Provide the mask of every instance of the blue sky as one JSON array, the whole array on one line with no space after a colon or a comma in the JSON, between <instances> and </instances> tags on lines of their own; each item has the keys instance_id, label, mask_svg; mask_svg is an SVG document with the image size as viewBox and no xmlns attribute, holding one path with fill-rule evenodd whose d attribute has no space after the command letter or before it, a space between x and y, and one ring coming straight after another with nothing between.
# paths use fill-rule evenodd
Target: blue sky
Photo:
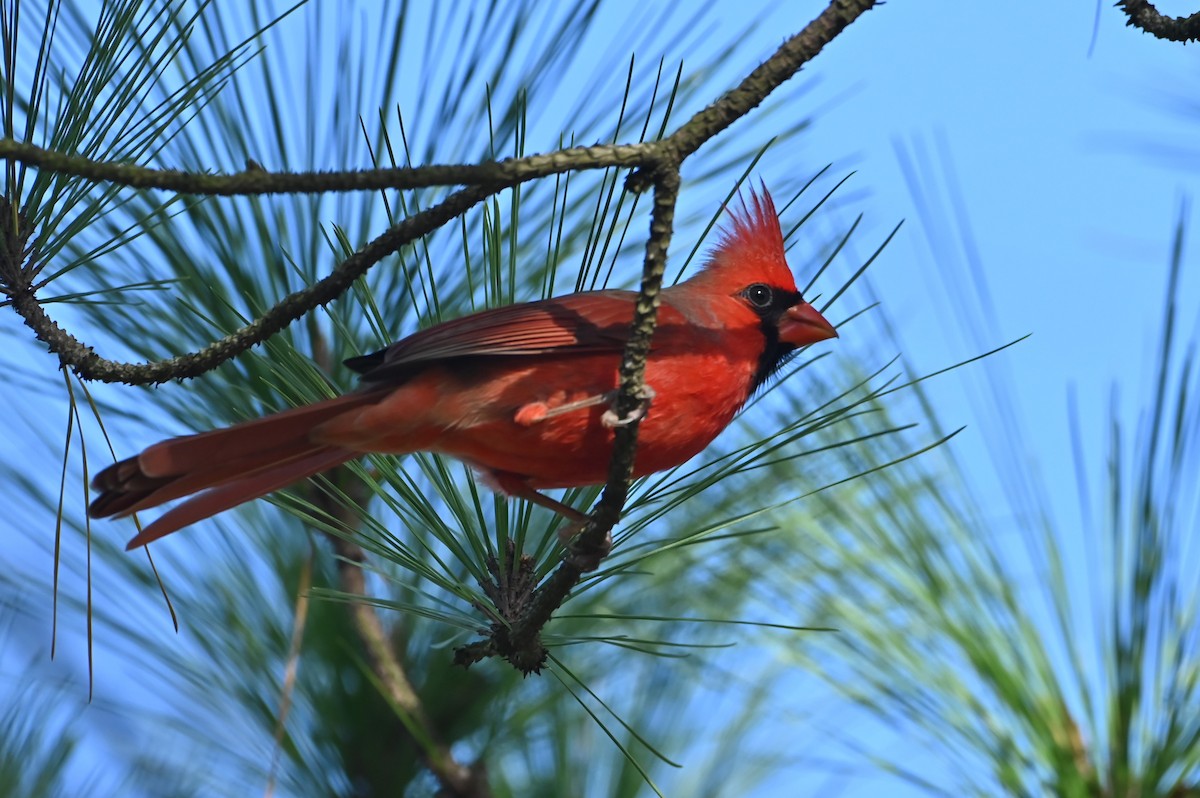
<instances>
[{"instance_id":1,"label":"blue sky","mask_svg":"<svg viewBox=\"0 0 1200 798\"><path fill-rule=\"evenodd\" d=\"M1124 16L1104 2L1093 47L1094 3L1039 3L1036 15L1020 13L1010 3L890 3L869 13L820 58L811 71L822 80L816 94L841 98L820 117L810 139L814 151L836 159L848 157L871 192L860 207L881 230L896 216L913 221L872 276L912 360L929 370L1030 332L1033 336L987 365L1009 376L1032 450L1017 453L1017 461L1039 475L1064 534L1076 587L1085 587L1097 530L1081 526L1068 428L1068 391L1077 392L1091 475L1102 474L1103 440L1113 382L1119 383L1126 424L1133 427L1137 398L1145 395L1152 368L1173 233L1181 201L1196 186L1195 109L1186 110L1184 87L1197 70L1194 49L1168 45L1124 26ZM995 312L994 328L979 317L979 338L968 334L926 245L929 233L957 242L953 230L924 230L896 152L936 151L942 141L949 154ZM952 444L965 463L978 464L973 480L996 491L991 509L1000 530L1012 522L987 466L996 420L982 409L972 367L938 381L932 389L941 417L948 426L969 425ZM1198 270L1185 267L1181 294L1182 334L1195 337L1200 294ZM845 795L870 795L877 785L850 785ZM1195 10L1179 3L1160 10L1181 14ZM1195 263L1194 244L1184 263Z\"/></svg>"},{"instance_id":2,"label":"blue sky","mask_svg":"<svg viewBox=\"0 0 1200 798\"><path fill-rule=\"evenodd\" d=\"M1106 1L1098 12L1091 2L1047 2L1034 15L1009 3L892 1L866 14L804 71L800 79L811 84L799 114L817 113L817 124L803 138L806 161L816 167L832 162L835 174L855 169L853 204L844 210L865 213L863 242L879 241L902 217L909 222L871 274L912 361L924 371L939 368L1030 332L1032 337L996 360L1017 386L1021 416L1038 448L1028 454L1029 467L1041 469L1049 494L1069 498L1054 505L1067 529L1079 529L1067 425L1067 390L1079 391L1083 429L1102 429L1112 381L1120 382L1131 399L1148 379L1172 235L1181 199L1194 187L1200 149L1194 147L1197 112L1188 113L1171 86L1186 85L1197 70L1193 49L1156 40L1124 26L1124 17ZM952 230L925 230L902 169L902 158L925 153L949 153L963 204L957 208L969 221L995 312L995 327L980 322L977 339L965 334L926 242L930 234L958 242ZM724 86L825 6L824 2L783 3L717 2L712 13L732 27L757 19L726 69ZM935 384L935 397L947 425L969 427L954 443L966 461L985 461L988 417L978 411L971 376L955 374ZM629 33L620 22L641 5L630 3L609 12L614 23L596 32L618 44ZM706 207L728 187L703 185L683 198L684 209ZM1185 269L1181 307L1200 308L1200 277ZM848 783L844 795L875 795L879 783ZM752 117L730 131L741 136L755 124ZM1165 12L1186 13L1183 3L1161 5ZM684 180L703 170L689 165ZM768 171L759 175L770 185L776 177ZM998 493L994 511L1004 512Z\"/></svg>"},{"instance_id":3,"label":"blue sky","mask_svg":"<svg viewBox=\"0 0 1200 798\"><path fill-rule=\"evenodd\" d=\"M1165 145L1193 142L1195 120L1171 100L1170 87L1197 68L1192 53L1124 27L1122 14L1104 6L1093 54L1088 54L1095 10L1090 3L1042 3L1035 23L1003 4L946 3L924 4L889 3L869 14L821 58L813 71L829 81L829 93L848 87L852 94L824 115L814 131L814 151L858 155L856 167L874 195L864 202L869 216L886 225L890 214L920 221L895 157L896 145L933 147L939 137L947 143L999 321L999 338L1034 335L1003 359L1021 389L1025 418L1046 447L1047 470L1059 472L1066 391L1074 383L1085 398L1104 392L1111 379L1134 385L1148 377L1147 356L1155 338L1171 239L1181 197L1194 183L1194 176L1154 156ZM976 342L939 334L949 314L922 244L923 232L910 229L888 264L873 273L915 360L928 366L971 353ZM1185 297L1197 297L1197 280L1191 273L1185 277Z\"/></svg>"}]
</instances>

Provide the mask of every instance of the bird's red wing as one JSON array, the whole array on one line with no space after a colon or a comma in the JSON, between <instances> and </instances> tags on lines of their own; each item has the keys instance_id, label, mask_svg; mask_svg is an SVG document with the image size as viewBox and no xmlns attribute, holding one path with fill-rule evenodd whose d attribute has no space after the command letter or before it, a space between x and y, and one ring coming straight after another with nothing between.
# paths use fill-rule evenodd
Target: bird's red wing
<instances>
[{"instance_id":1,"label":"bird's red wing","mask_svg":"<svg viewBox=\"0 0 1200 798\"><path fill-rule=\"evenodd\" d=\"M374 354L348 360L347 365L362 373L365 382L381 382L406 376L415 365L464 357L541 355L556 352L621 352L628 339L636 296L633 292L613 290L581 293L536 302L500 307L445 322L415 333ZM676 316L665 306L660 312Z\"/></svg>"}]
</instances>

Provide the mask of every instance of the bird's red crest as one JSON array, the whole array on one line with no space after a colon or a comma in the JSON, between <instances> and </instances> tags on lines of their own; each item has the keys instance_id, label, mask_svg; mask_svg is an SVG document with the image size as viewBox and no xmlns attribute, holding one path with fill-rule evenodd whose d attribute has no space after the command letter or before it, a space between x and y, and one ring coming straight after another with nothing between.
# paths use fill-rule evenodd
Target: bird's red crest
<instances>
[{"instance_id":1,"label":"bird's red crest","mask_svg":"<svg viewBox=\"0 0 1200 798\"><path fill-rule=\"evenodd\" d=\"M707 281L718 279L722 282L729 281L731 291L743 289L746 275L753 275L756 281L767 282L777 287L795 289L794 277L786 261L783 238L776 209L770 194L763 185L760 193L751 190L749 205L740 194L741 209L730 208L730 223L722 232L718 245L712 254L703 274Z\"/></svg>"}]
</instances>

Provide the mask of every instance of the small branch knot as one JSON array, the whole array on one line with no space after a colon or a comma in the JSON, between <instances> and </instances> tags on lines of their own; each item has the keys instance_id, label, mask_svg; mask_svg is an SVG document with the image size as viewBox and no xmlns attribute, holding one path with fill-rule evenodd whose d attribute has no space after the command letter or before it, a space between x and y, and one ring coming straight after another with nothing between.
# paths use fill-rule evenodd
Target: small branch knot
<instances>
[{"instance_id":1,"label":"small branch knot","mask_svg":"<svg viewBox=\"0 0 1200 798\"><path fill-rule=\"evenodd\" d=\"M508 540L504 557L489 556L485 564L492 579L480 582L480 586L491 602L491 607L476 602L477 609L494 619L489 629L483 631L489 638L460 648L455 652L455 664L466 667L486 657L496 655L502 656L525 675L540 673L548 654L540 638L540 627L532 629L532 634L521 631L519 620L530 611L536 591L538 579L535 560L527 555L518 555L514 541Z\"/></svg>"}]
</instances>

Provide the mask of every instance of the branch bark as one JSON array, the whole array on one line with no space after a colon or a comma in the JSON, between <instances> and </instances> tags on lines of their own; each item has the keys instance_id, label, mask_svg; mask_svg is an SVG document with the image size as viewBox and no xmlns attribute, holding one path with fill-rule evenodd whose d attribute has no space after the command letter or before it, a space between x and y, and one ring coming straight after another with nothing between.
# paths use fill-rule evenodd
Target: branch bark
<instances>
[{"instance_id":1,"label":"branch bark","mask_svg":"<svg viewBox=\"0 0 1200 798\"><path fill-rule=\"evenodd\" d=\"M1115 4L1128 15L1127 25L1136 27L1160 39L1184 43L1200 40L1200 12L1194 13L1186 17L1171 17L1161 14L1149 0L1120 0Z\"/></svg>"},{"instance_id":2,"label":"branch bark","mask_svg":"<svg viewBox=\"0 0 1200 798\"><path fill-rule=\"evenodd\" d=\"M46 149L27 143L3 137L0 141L0 159L18 162L48 171L135 189L158 189L187 195L224 196L336 193L460 185L491 186L497 189L572 170L638 166L661 144L657 142L570 147L552 152L477 164L438 164L407 168L386 168L363 170L302 172L271 172L257 166L232 175L219 175L170 169L156 169L127 163L98 161L83 156Z\"/></svg>"}]
</instances>

